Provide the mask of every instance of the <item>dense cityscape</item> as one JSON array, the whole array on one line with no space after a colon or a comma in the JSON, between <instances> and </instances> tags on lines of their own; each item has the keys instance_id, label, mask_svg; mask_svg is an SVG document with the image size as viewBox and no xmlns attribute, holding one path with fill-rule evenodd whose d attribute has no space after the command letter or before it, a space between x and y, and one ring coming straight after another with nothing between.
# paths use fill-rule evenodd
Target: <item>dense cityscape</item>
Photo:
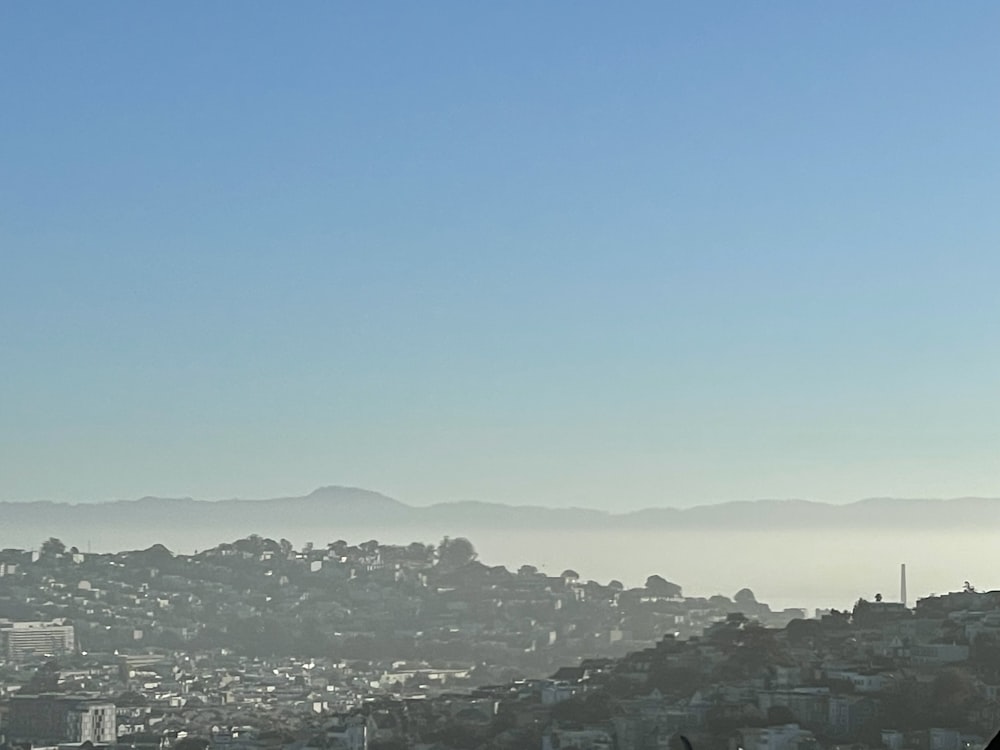
<instances>
[{"instance_id":1,"label":"dense cityscape","mask_svg":"<svg viewBox=\"0 0 1000 750\"><path fill-rule=\"evenodd\" d=\"M773 611L746 587L731 596L686 597L681 586L654 572L640 588L583 580L571 569L554 577L526 564L515 571L481 563L471 542L461 537L405 546L340 541L297 549L289 542L254 535L190 555L175 554L163 546L113 553L87 553L51 537L36 550L0 551L0 735L6 748L113 746L154 750L447 749L498 748L664 750L686 735L699 749L800 750L843 747L894 750L963 750L982 746L1000 722L1000 592L980 593L968 582L960 592L920 599L913 608L876 593L858 600L852 611Z\"/></svg>"}]
</instances>

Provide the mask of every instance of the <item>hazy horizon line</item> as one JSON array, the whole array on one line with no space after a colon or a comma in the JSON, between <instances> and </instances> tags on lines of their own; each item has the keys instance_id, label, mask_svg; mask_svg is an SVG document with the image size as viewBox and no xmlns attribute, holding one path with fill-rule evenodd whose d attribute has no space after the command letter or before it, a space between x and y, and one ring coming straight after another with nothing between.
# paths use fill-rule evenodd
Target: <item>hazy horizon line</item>
<instances>
[{"instance_id":1,"label":"hazy horizon line","mask_svg":"<svg viewBox=\"0 0 1000 750\"><path fill-rule=\"evenodd\" d=\"M120 497L91 500L35 498L0 499L0 504L15 505L46 504L72 506L89 506L156 501L207 503L225 503L230 502L261 503L308 498L326 491L363 493L389 500L411 508L429 508L452 505L475 505L547 510L580 511L613 515L626 515L653 510L668 510L685 511L699 508L762 503L794 503L844 507L870 502L885 501L918 502L949 502L965 500L1000 500L1000 498L983 495L961 495L946 497L912 497L885 495L867 496L845 501L827 500L804 497L762 497L735 499L724 499L681 505L645 505L621 509L596 507L578 504L550 505L543 502L515 502L466 498L422 502L412 502L381 491L354 485L326 484L300 495L284 494L267 497L247 497L231 496L197 497L190 495L148 494L137 497Z\"/></svg>"}]
</instances>

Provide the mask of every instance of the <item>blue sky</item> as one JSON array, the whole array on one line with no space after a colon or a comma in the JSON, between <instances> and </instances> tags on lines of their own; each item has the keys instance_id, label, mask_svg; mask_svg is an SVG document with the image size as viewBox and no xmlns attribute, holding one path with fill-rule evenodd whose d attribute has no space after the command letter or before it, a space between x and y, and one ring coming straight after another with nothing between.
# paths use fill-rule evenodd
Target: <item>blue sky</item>
<instances>
[{"instance_id":1,"label":"blue sky","mask_svg":"<svg viewBox=\"0 0 1000 750\"><path fill-rule=\"evenodd\" d=\"M364 485L415 503L467 499L628 509L767 497L800 497L841 502L868 496L1000 495L1000 252L1000 7L990 3L632 3L251 3L64 3L5 4L0 18L0 499L98 500L151 494L220 497L298 494L323 484Z\"/></svg>"}]
</instances>

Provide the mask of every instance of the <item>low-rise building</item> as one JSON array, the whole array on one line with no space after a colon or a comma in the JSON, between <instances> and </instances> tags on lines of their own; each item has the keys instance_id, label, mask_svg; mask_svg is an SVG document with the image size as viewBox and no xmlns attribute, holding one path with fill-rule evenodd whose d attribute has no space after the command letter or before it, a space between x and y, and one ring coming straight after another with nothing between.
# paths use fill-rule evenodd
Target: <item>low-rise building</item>
<instances>
[{"instance_id":1,"label":"low-rise building","mask_svg":"<svg viewBox=\"0 0 1000 750\"><path fill-rule=\"evenodd\" d=\"M90 742L94 744L106 744L116 742L117 736L116 709L112 702L71 696L53 695L18 696L11 698L8 733L10 739L35 745Z\"/></svg>"}]
</instances>

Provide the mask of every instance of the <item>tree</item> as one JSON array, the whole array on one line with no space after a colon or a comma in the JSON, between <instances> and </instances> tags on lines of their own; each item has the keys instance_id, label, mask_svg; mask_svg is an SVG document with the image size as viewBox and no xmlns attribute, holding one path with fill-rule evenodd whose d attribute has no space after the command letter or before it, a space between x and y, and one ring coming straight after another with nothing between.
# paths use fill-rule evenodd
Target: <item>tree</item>
<instances>
[{"instance_id":1,"label":"tree","mask_svg":"<svg viewBox=\"0 0 1000 750\"><path fill-rule=\"evenodd\" d=\"M538 569L534 566L529 564L525 564L520 566L517 572L517 576L527 577L534 576L538 574Z\"/></svg>"},{"instance_id":2,"label":"tree","mask_svg":"<svg viewBox=\"0 0 1000 750\"><path fill-rule=\"evenodd\" d=\"M896 683L893 690L887 691L882 700L882 714L884 726L898 727L903 726L913 729L924 729L930 726L932 705L929 687L914 680L910 679Z\"/></svg>"},{"instance_id":3,"label":"tree","mask_svg":"<svg viewBox=\"0 0 1000 750\"><path fill-rule=\"evenodd\" d=\"M328 549L334 554L338 556L344 556L350 545L346 540L340 539L328 544Z\"/></svg>"},{"instance_id":4,"label":"tree","mask_svg":"<svg viewBox=\"0 0 1000 750\"><path fill-rule=\"evenodd\" d=\"M754 593L750 588L743 588L734 595L733 599L737 604L744 605L755 605L758 603Z\"/></svg>"},{"instance_id":5,"label":"tree","mask_svg":"<svg viewBox=\"0 0 1000 750\"><path fill-rule=\"evenodd\" d=\"M54 660L48 660L39 667L22 689L23 694L39 694L57 691L60 675L60 671L58 663Z\"/></svg>"},{"instance_id":6,"label":"tree","mask_svg":"<svg viewBox=\"0 0 1000 750\"><path fill-rule=\"evenodd\" d=\"M52 557L62 555L66 550L66 546L59 538L51 537L41 544L41 554L46 557Z\"/></svg>"},{"instance_id":7,"label":"tree","mask_svg":"<svg viewBox=\"0 0 1000 750\"><path fill-rule=\"evenodd\" d=\"M682 588L677 584L671 582L658 575L655 574L648 577L645 583L645 588L654 595L673 598L682 596Z\"/></svg>"},{"instance_id":8,"label":"tree","mask_svg":"<svg viewBox=\"0 0 1000 750\"><path fill-rule=\"evenodd\" d=\"M962 671L954 668L943 671L937 675L931 685L931 696L932 714L935 720L935 725L942 726L961 726L967 719L967 713L974 703L976 698L976 693L974 685L970 676Z\"/></svg>"},{"instance_id":9,"label":"tree","mask_svg":"<svg viewBox=\"0 0 1000 750\"><path fill-rule=\"evenodd\" d=\"M766 723L756 706L747 704L739 710L733 710L722 705L714 705L706 711L705 724L709 731L716 734L728 734L741 727L761 726Z\"/></svg>"},{"instance_id":10,"label":"tree","mask_svg":"<svg viewBox=\"0 0 1000 750\"><path fill-rule=\"evenodd\" d=\"M648 689L656 689L665 694L673 696L689 695L706 684L707 679L697 668L690 666L678 666L666 659L657 659L651 666L646 685Z\"/></svg>"},{"instance_id":11,"label":"tree","mask_svg":"<svg viewBox=\"0 0 1000 750\"><path fill-rule=\"evenodd\" d=\"M442 540L438 547L438 564L447 569L454 569L462 567L476 559L477 554L471 542L464 537L460 537L452 539L446 536Z\"/></svg>"},{"instance_id":12,"label":"tree","mask_svg":"<svg viewBox=\"0 0 1000 750\"><path fill-rule=\"evenodd\" d=\"M977 671L994 678L1000 674L1000 642L993 633L983 632L976 635L971 645L971 663L976 666Z\"/></svg>"},{"instance_id":13,"label":"tree","mask_svg":"<svg viewBox=\"0 0 1000 750\"><path fill-rule=\"evenodd\" d=\"M798 719L794 713L789 707L781 705L775 705L768 708L766 720L768 725L784 725L788 724L799 723Z\"/></svg>"},{"instance_id":14,"label":"tree","mask_svg":"<svg viewBox=\"0 0 1000 750\"><path fill-rule=\"evenodd\" d=\"M407 558L411 560L420 561L425 561L431 558L434 549L432 545L425 545L420 542L411 542L406 549Z\"/></svg>"},{"instance_id":15,"label":"tree","mask_svg":"<svg viewBox=\"0 0 1000 750\"><path fill-rule=\"evenodd\" d=\"M596 690L572 697L568 700L555 704L552 710L552 717L560 721L583 723L601 722L611 719L615 713L616 703L613 697L606 690Z\"/></svg>"},{"instance_id":16,"label":"tree","mask_svg":"<svg viewBox=\"0 0 1000 750\"><path fill-rule=\"evenodd\" d=\"M145 696L135 691L125 691L115 696L114 700L116 707L143 707L148 705L148 701Z\"/></svg>"},{"instance_id":17,"label":"tree","mask_svg":"<svg viewBox=\"0 0 1000 750\"><path fill-rule=\"evenodd\" d=\"M817 637L821 634L823 628L822 624L819 620L809 619L793 619L785 626L785 632L789 641L795 642L799 642L805 639Z\"/></svg>"}]
</instances>

